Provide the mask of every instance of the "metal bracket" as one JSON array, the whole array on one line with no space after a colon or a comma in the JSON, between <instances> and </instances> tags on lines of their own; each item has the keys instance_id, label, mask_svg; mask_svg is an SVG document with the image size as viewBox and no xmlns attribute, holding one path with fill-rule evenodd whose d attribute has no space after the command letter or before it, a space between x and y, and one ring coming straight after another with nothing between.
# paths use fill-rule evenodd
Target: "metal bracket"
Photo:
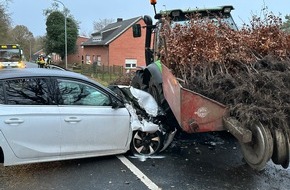
<instances>
[{"instance_id":1,"label":"metal bracket","mask_svg":"<svg viewBox=\"0 0 290 190\"><path fill-rule=\"evenodd\" d=\"M252 141L252 132L248 129L242 126L242 125L237 119L229 117L225 118L225 116L223 119L224 127L234 136L241 142L243 143L247 143Z\"/></svg>"}]
</instances>

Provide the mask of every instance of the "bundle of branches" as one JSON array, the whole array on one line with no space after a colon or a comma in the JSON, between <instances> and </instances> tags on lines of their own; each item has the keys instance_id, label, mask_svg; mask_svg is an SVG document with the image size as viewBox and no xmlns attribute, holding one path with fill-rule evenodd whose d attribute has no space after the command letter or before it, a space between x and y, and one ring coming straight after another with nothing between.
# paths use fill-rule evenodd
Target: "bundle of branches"
<instances>
[{"instance_id":1,"label":"bundle of branches","mask_svg":"<svg viewBox=\"0 0 290 190\"><path fill-rule=\"evenodd\" d=\"M181 25L170 26L170 22L165 20L165 26L162 32L165 45L161 52L162 61L172 70L177 77L183 79L184 83L184 87L204 95L228 106L231 114L243 122L257 120L269 123L274 123L276 127L282 122L287 122L290 127L289 116L290 112L290 36L281 30L282 20L278 17L272 14L268 14L264 19L257 17L253 17L250 25L244 25L242 29L238 31L234 30L221 21L218 25L213 20L201 19L197 16L191 18L187 24Z\"/></svg>"}]
</instances>

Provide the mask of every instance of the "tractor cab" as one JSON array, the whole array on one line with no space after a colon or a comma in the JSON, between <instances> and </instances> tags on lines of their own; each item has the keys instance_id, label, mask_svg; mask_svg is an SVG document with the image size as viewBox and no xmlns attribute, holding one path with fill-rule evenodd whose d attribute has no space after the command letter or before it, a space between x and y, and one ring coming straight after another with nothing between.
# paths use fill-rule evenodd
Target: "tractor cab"
<instances>
[{"instance_id":1,"label":"tractor cab","mask_svg":"<svg viewBox=\"0 0 290 190\"><path fill-rule=\"evenodd\" d=\"M179 9L168 10L157 13L155 7L156 1L151 1L151 3L154 7L155 13L154 19L158 20L154 25L150 16L146 15L143 17L146 26L142 26L139 24L135 24L133 27L133 37L141 37L141 27L146 27L145 55L146 63L147 66L152 63L158 58L155 56L159 50L161 38L160 40L160 32L163 26L163 20L165 19L169 20L172 28L177 24L184 25L188 24L192 18L200 18L200 20L209 19L218 25L218 24L222 23L227 25L234 30L238 30L237 26L233 19L231 15L231 11L234 10L234 7L230 5L220 6L212 8L207 8L199 9L199 8L183 10ZM153 44L152 42L153 37Z\"/></svg>"}]
</instances>

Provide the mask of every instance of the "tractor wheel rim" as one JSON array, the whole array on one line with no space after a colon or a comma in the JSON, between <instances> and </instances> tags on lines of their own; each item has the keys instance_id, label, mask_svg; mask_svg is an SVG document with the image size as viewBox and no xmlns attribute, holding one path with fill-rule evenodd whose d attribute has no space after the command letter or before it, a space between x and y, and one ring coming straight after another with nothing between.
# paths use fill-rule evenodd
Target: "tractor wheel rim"
<instances>
[{"instance_id":1,"label":"tractor wheel rim","mask_svg":"<svg viewBox=\"0 0 290 190\"><path fill-rule=\"evenodd\" d=\"M251 130L253 137L251 142L247 143L241 143L241 146L245 161L254 169L258 170L262 170L265 166L272 156L273 152L273 139L270 130L267 126L264 126L260 123L258 122L254 124L247 127L247 128Z\"/></svg>"},{"instance_id":2,"label":"tractor wheel rim","mask_svg":"<svg viewBox=\"0 0 290 190\"><path fill-rule=\"evenodd\" d=\"M287 156L288 150L287 152L288 147L287 142L288 144L285 134L283 134L283 130L280 128L275 128L272 133L273 135L274 144L273 151L272 159L273 163L277 164L278 165L285 163L287 160Z\"/></svg>"}]
</instances>

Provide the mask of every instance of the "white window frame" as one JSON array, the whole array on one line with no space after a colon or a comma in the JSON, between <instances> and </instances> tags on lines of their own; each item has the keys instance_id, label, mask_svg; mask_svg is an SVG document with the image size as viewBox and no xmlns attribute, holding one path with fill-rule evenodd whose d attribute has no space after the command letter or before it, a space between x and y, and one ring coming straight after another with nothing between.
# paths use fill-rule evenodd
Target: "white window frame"
<instances>
[{"instance_id":1,"label":"white window frame","mask_svg":"<svg viewBox=\"0 0 290 190\"><path fill-rule=\"evenodd\" d=\"M97 65L100 66L101 66L101 55L97 55Z\"/></svg>"},{"instance_id":2,"label":"white window frame","mask_svg":"<svg viewBox=\"0 0 290 190\"><path fill-rule=\"evenodd\" d=\"M91 64L91 56L90 55L86 55L86 64Z\"/></svg>"},{"instance_id":3,"label":"white window frame","mask_svg":"<svg viewBox=\"0 0 290 190\"><path fill-rule=\"evenodd\" d=\"M99 35L93 36L92 41L93 42L98 42L102 41L102 35L101 34Z\"/></svg>"},{"instance_id":4,"label":"white window frame","mask_svg":"<svg viewBox=\"0 0 290 190\"><path fill-rule=\"evenodd\" d=\"M125 59L125 68L128 69L133 69L137 67L137 59Z\"/></svg>"}]
</instances>

